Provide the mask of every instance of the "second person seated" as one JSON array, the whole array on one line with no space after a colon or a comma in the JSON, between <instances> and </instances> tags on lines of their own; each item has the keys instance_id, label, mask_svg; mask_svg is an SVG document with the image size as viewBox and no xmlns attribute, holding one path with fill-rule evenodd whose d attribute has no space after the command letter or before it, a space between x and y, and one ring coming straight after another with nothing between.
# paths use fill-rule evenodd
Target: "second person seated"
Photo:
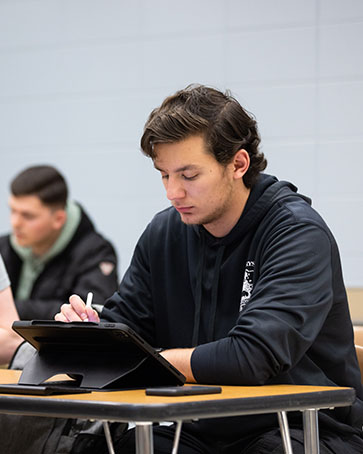
<instances>
[{"instance_id":1,"label":"second person seated","mask_svg":"<svg viewBox=\"0 0 363 454\"><path fill-rule=\"evenodd\" d=\"M94 293L93 304L101 304L118 288L117 259L113 245L96 231L92 222L81 206L68 198L68 188L64 178L54 166L32 166L18 174L11 183L10 204L12 233L4 236L0 237L0 251L6 266L12 286L17 310L21 320L44 319L52 319L73 292L85 297L90 290Z\"/></svg>"}]
</instances>

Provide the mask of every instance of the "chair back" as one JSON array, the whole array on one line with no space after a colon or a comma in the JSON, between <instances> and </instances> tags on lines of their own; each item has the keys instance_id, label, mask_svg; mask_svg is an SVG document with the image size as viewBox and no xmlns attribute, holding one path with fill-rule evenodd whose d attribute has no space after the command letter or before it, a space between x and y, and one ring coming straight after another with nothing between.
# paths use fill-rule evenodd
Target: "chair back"
<instances>
[{"instance_id":1,"label":"chair back","mask_svg":"<svg viewBox=\"0 0 363 454\"><path fill-rule=\"evenodd\" d=\"M363 326L354 326L354 340L356 352L361 373L362 381L362 385L363 383Z\"/></svg>"},{"instance_id":2,"label":"chair back","mask_svg":"<svg viewBox=\"0 0 363 454\"><path fill-rule=\"evenodd\" d=\"M361 374L362 380L361 378L362 385L363 383L363 346L355 345L356 352L360 369L361 373Z\"/></svg>"}]
</instances>

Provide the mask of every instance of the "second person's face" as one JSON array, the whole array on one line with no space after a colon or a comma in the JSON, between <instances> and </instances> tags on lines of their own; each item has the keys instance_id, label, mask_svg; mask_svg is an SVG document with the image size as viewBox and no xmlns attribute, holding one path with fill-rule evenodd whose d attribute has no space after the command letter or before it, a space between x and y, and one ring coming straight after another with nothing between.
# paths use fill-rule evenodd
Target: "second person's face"
<instances>
[{"instance_id":1,"label":"second person's face","mask_svg":"<svg viewBox=\"0 0 363 454\"><path fill-rule=\"evenodd\" d=\"M55 210L43 204L37 196L29 195L16 197L12 195L9 201L11 213L10 217L14 236L16 241L20 246L32 248L35 251L40 250L52 243L58 234L63 223L59 219L59 212L62 210Z\"/></svg>"}]
</instances>

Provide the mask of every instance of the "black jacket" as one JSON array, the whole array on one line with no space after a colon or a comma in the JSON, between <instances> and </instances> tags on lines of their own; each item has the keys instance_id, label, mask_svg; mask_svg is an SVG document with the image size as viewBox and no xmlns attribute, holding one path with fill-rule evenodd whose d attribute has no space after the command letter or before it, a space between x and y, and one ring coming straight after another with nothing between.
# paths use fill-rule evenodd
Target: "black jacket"
<instances>
[{"instance_id":1,"label":"black jacket","mask_svg":"<svg viewBox=\"0 0 363 454\"><path fill-rule=\"evenodd\" d=\"M54 315L59 311L61 304L68 302L68 297L74 293L85 299L89 290L94 293L93 304L103 304L105 299L109 297L118 287L117 268L117 257L112 244L96 232L92 223L84 211L82 209L81 221L72 239L62 252L50 260L36 280L33 286L30 299L22 301L16 300L15 303L21 320L42 319L53 319ZM21 269L22 261L10 244L9 235L0 237L0 251L6 266L11 283L12 291L16 294ZM113 270L109 275L106 264L106 275L102 271L102 262L114 265Z\"/></svg>"},{"instance_id":2,"label":"black jacket","mask_svg":"<svg viewBox=\"0 0 363 454\"><path fill-rule=\"evenodd\" d=\"M213 237L202 227L184 225L174 207L156 215L139 240L130 266L117 293L108 300L103 311L104 319L127 323L153 345L164 348L197 346L192 356L192 368L194 376L199 383L249 385L280 383L351 386L356 389L358 399L352 407L320 412L320 423L336 431L361 433L363 421L362 389L359 370L353 343L353 334L336 242L323 220L311 207L307 199L297 194L294 186L263 174L252 191L240 220L228 235L219 239ZM277 425L276 415L260 415L234 419L201 421L190 426L190 430L229 440ZM291 424L301 424L301 414L291 414Z\"/></svg>"}]
</instances>

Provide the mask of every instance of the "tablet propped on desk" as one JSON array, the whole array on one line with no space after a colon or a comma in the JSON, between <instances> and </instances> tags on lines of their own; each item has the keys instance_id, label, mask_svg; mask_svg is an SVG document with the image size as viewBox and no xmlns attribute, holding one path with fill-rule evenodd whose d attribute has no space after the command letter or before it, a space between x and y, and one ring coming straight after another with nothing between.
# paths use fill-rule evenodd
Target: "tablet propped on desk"
<instances>
[{"instance_id":1,"label":"tablet propped on desk","mask_svg":"<svg viewBox=\"0 0 363 454\"><path fill-rule=\"evenodd\" d=\"M37 352L31 360L24 367L19 383L29 385L40 385L53 376L59 374L67 374L78 379L80 388L89 388L93 390L142 388L152 386L175 386L182 385L185 381L185 377L132 329L125 324L115 323L72 322L68 323L53 321L17 321L13 323L13 329L28 342L36 348Z\"/></svg>"}]
</instances>

